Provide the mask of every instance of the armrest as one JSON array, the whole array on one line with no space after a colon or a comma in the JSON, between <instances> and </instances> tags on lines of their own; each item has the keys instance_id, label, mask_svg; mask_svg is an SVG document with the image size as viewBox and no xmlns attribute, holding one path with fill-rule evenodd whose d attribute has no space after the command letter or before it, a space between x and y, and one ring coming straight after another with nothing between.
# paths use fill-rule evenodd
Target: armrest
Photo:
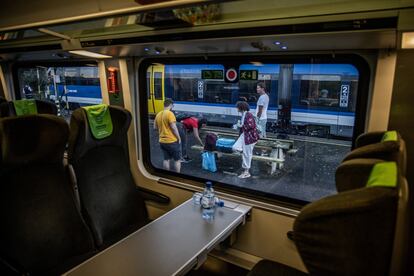
<instances>
[{"instance_id":1,"label":"armrest","mask_svg":"<svg viewBox=\"0 0 414 276\"><path fill-rule=\"evenodd\" d=\"M169 197L165 195L148 189L141 187L137 186L137 188L141 195L146 201L148 200L163 204L167 205L170 201L170 199Z\"/></svg>"}]
</instances>

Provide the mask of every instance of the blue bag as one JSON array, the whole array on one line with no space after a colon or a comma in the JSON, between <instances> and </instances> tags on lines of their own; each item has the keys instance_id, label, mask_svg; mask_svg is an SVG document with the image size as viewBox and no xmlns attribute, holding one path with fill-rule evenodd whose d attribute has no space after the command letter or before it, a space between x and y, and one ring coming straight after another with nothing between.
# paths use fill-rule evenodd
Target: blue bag
<instances>
[{"instance_id":1,"label":"blue bag","mask_svg":"<svg viewBox=\"0 0 414 276\"><path fill-rule=\"evenodd\" d=\"M202 153L202 169L212 172L216 172L217 171L215 157L214 153L206 151L207 152Z\"/></svg>"},{"instance_id":2,"label":"blue bag","mask_svg":"<svg viewBox=\"0 0 414 276\"><path fill-rule=\"evenodd\" d=\"M222 152L231 153L233 152L232 148L236 141L235 139L223 138L219 138L218 140L217 138L216 146L217 150Z\"/></svg>"}]
</instances>

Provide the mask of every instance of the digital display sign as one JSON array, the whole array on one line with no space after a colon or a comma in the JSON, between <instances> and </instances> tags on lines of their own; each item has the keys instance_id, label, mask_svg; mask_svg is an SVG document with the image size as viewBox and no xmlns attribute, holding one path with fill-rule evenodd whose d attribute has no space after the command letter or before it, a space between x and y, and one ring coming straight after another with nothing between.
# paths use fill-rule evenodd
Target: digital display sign
<instances>
[{"instance_id":1,"label":"digital display sign","mask_svg":"<svg viewBox=\"0 0 414 276\"><path fill-rule=\"evenodd\" d=\"M201 70L202 75L202 79L208 79L223 80L224 76L224 71L222 70Z\"/></svg>"},{"instance_id":2,"label":"digital display sign","mask_svg":"<svg viewBox=\"0 0 414 276\"><path fill-rule=\"evenodd\" d=\"M258 78L258 70L240 70L240 72L239 76L240 80L257 80Z\"/></svg>"}]
</instances>

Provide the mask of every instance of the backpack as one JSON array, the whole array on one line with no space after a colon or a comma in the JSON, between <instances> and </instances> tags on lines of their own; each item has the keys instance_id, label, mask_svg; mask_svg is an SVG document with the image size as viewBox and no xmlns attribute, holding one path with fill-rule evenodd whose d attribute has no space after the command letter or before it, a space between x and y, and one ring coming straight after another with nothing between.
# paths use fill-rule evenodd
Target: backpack
<instances>
[{"instance_id":1,"label":"backpack","mask_svg":"<svg viewBox=\"0 0 414 276\"><path fill-rule=\"evenodd\" d=\"M207 133L206 138L205 136L205 141L204 150L209 151L215 151L216 149L216 147L217 135L216 135L213 133Z\"/></svg>"},{"instance_id":2,"label":"backpack","mask_svg":"<svg viewBox=\"0 0 414 276\"><path fill-rule=\"evenodd\" d=\"M191 115L184 113L180 113L176 115L176 121L179 122L180 122L185 119L192 117Z\"/></svg>"}]
</instances>

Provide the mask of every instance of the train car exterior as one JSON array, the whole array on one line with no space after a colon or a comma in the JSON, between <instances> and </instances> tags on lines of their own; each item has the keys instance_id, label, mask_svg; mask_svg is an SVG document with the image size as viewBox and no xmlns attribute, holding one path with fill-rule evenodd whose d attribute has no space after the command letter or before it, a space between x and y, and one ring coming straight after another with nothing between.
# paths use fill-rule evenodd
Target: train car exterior
<instances>
[{"instance_id":1,"label":"train car exterior","mask_svg":"<svg viewBox=\"0 0 414 276\"><path fill-rule=\"evenodd\" d=\"M178 65L150 66L148 70L150 78L146 81L148 85L148 102L149 112L154 114L162 110L161 100L167 98L173 99L175 103L174 110L179 113L186 113L207 118L211 124L234 124L238 114L235 108L236 101L247 101L255 113L258 96L256 92L256 84L261 81L265 84L269 98L268 116L269 122L269 132L272 125L278 125L278 86L279 82L291 81L291 88L289 100L292 108L291 117L292 127L287 131L294 134L301 133L307 135L334 135L348 138L352 137L355 116L355 104L358 86L358 71L353 65L345 64L294 64L290 74L280 74L281 66L277 64L263 64L259 66L248 64L241 64L237 70L239 74L250 72L257 72L256 78L252 80L245 80L241 77L237 83L233 83L226 81L224 73L226 69L224 65L216 64L176 64ZM208 79L202 72L222 72L217 79ZM278 75L284 76L283 81ZM323 131L319 131L322 126Z\"/></svg>"}]
</instances>

